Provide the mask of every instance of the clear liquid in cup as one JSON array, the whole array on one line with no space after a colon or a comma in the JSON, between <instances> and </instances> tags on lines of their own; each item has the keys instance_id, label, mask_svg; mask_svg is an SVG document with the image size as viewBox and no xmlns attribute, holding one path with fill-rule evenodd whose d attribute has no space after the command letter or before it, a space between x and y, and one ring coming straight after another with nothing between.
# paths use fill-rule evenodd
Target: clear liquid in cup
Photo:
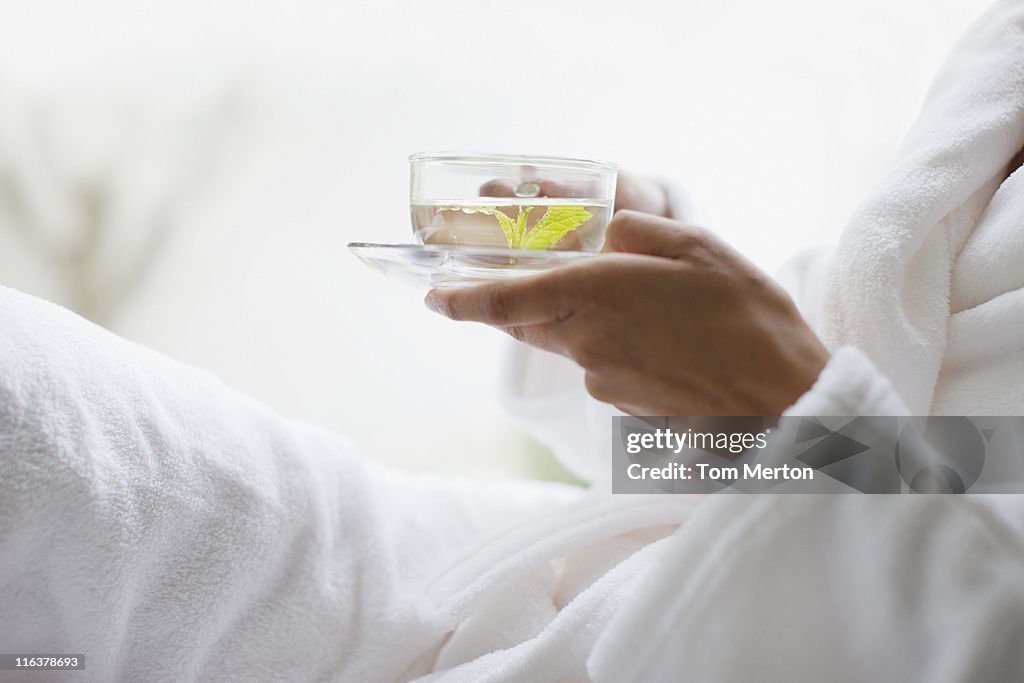
<instances>
[{"instance_id":1,"label":"clear liquid in cup","mask_svg":"<svg viewBox=\"0 0 1024 683\"><path fill-rule=\"evenodd\" d=\"M598 251L602 245L612 206L611 200L571 198L495 198L482 197L470 199L414 201L410 208L415 237L424 244L440 244L535 250Z\"/></svg>"}]
</instances>

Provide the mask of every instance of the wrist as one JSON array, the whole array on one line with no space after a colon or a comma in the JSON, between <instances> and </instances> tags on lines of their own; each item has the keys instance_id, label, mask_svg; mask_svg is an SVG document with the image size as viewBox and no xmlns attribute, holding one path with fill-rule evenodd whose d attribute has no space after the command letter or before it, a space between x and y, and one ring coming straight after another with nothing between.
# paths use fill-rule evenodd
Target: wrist
<instances>
[{"instance_id":1,"label":"wrist","mask_svg":"<svg viewBox=\"0 0 1024 683\"><path fill-rule=\"evenodd\" d=\"M785 374L786 381L780 383L779 390L770 406L769 415L780 415L790 408L812 389L831 359L831 355L817 337L811 333L809 338L798 344L792 345L787 364L788 370Z\"/></svg>"},{"instance_id":2,"label":"wrist","mask_svg":"<svg viewBox=\"0 0 1024 683\"><path fill-rule=\"evenodd\" d=\"M831 355L815 336L814 341L814 348L809 349L802 363L797 375L798 379L784 405L780 406L778 414L795 404L801 398L812 389L827 366L831 359Z\"/></svg>"}]
</instances>

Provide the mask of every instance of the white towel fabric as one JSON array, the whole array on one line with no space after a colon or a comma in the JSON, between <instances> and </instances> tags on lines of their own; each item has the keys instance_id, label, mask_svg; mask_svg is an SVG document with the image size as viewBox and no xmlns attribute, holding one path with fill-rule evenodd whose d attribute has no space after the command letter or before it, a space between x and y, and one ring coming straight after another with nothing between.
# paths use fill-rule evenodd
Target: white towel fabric
<instances>
[{"instance_id":1,"label":"white towel fabric","mask_svg":"<svg viewBox=\"0 0 1024 683\"><path fill-rule=\"evenodd\" d=\"M852 343L865 351L891 380L916 415L933 411L984 414L1019 413L1024 393L1024 381L1012 387L1002 379L1009 375L1024 380L1024 269L1024 237L1020 172L1000 187L1011 158L1024 146L1024 3L1003 0L981 17L955 48L929 92L921 116L909 132L891 170L855 214L838 247L821 314L823 339L833 347Z\"/></svg>"},{"instance_id":2,"label":"white towel fabric","mask_svg":"<svg viewBox=\"0 0 1024 683\"><path fill-rule=\"evenodd\" d=\"M439 614L417 612L424 583L481 539L520 520L556 509L573 496L556 488L442 482L384 473L356 454L346 440L281 419L262 406L227 389L211 376L182 366L118 338L64 310L7 289L0 289L0 593L0 647L5 652L62 652L86 654L85 675L66 674L66 680L112 681L269 680L396 680L426 669L442 637L453 626ZM19 678L6 671L1 680L41 680L35 672Z\"/></svg>"}]
</instances>

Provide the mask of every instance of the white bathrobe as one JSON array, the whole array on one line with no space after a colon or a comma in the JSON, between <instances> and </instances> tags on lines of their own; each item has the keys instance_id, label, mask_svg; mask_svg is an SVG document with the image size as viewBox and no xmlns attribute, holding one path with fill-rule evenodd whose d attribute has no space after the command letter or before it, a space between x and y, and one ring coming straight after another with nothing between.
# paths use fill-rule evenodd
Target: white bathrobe
<instances>
[{"instance_id":1,"label":"white bathrobe","mask_svg":"<svg viewBox=\"0 0 1024 683\"><path fill-rule=\"evenodd\" d=\"M575 382L564 384L534 355L519 357L509 402L576 472L595 481L589 493L558 485L468 482L388 472L362 459L345 439L282 418L203 373L126 342L58 307L0 288L0 648L5 653L84 653L85 671L61 673L0 672L0 680L166 681L543 682L914 680L1023 680L1024 671L1024 512L1018 496L609 496L607 424ZM789 410L798 414L896 414L929 408L954 413L1024 413L1021 322L1024 194L1020 172L1002 183L1003 167L1024 141L1024 5L1003 1L979 22L953 54L895 167L849 225L832 267L810 260L790 282L808 310L817 278L828 282L815 317L835 354L814 387Z\"/></svg>"}]
</instances>

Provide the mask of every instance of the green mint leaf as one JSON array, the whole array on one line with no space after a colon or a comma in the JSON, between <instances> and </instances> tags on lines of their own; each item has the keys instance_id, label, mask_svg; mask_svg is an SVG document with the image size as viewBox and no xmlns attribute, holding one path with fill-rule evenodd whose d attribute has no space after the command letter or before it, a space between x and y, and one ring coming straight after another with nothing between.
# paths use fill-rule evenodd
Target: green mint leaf
<instances>
[{"instance_id":1,"label":"green mint leaf","mask_svg":"<svg viewBox=\"0 0 1024 683\"><path fill-rule=\"evenodd\" d=\"M515 248L520 248L527 231L527 221L529 213L535 207L524 207L520 206L515 228L516 228L516 237L514 243L510 243L510 247Z\"/></svg>"},{"instance_id":2,"label":"green mint leaf","mask_svg":"<svg viewBox=\"0 0 1024 683\"><path fill-rule=\"evenodd\" d=\"M546 212L530 231L520 241L519 247L524 249L539 250L547 249L554 245L570 232L574 230L592 217L591 213L581 206L553 206L548 208Z\"/></svg>"}]
</instances>

